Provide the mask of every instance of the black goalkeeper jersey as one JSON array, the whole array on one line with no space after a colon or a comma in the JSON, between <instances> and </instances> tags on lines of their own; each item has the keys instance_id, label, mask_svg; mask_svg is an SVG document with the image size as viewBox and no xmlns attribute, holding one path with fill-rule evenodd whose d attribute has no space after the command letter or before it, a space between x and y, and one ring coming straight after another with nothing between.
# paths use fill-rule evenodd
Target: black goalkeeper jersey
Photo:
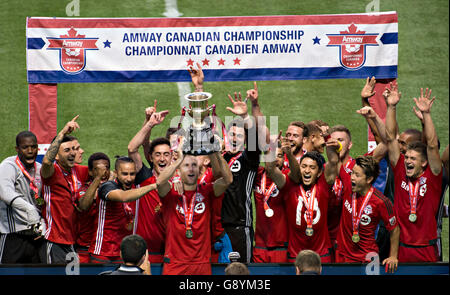
<instances>
[{"instance_id":1,"label":"black goalkeeper jersey","mask_svg":"<svg viewBox=\"0 0 450 295\"><path fill-rule=\"evenodd\" d=\"M252 197L252 191L254 186L259 165L260 150L252 151L244 150L240 156L236 158L230 168L233 175L233 181L226 191L222 204L222 222L223 226L246 226L251 227L253 224ZM224 158L228 163L239 154L224 153Z\"/></svg>"}]
</instances>

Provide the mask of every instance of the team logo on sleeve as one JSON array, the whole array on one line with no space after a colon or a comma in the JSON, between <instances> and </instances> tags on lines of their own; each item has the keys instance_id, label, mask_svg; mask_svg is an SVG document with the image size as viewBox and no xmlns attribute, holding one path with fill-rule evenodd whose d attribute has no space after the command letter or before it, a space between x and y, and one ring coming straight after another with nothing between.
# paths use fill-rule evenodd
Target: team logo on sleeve
<instances>
[{"instance_id":1,"label":"team logo on sleeve","mask_svg":"<svg viewBox=\"0 0 450 295\"><path fill-rule=\"evenodd\" d=\"M389 219L389 222L391 226L394 226L396 223L396 219L394 215L393 217Z\"/></svg>"},{"instance_id":2,"label":"team logo on sleeve","mask_svg":"<svg viewBox=\"0 0 450 295\"><path fill-rule=\"evenodd\" d=\"M363 66L366 60L366 46L378 46L376 39L379 34L377 33L370 33L366 34L366 32L358 30L356 25L351 24L346 31L340 31L340 34L326 34L330 41L326 46L335 46L339 47L340 60L340 64L345 68L349 70L356 70Z\"/></svg>"},{"instance_id":3,"label":"team logo on sleeve","mask_svg":"<svg viewBox=\"0 0 450 295\"><path fill-rule=\"evenodd\" d=\"M64 72L71 74L77 74L83 71L86 65L86 50L97 50L96 41L100 38L86 38L85 35L81 35L72 27L68 32L68 34L60 35L59 38L51 37L47 37L48 42L49 40L48 50L59 50L59 57L60 65Z\"/></svg>"}]
</instances>

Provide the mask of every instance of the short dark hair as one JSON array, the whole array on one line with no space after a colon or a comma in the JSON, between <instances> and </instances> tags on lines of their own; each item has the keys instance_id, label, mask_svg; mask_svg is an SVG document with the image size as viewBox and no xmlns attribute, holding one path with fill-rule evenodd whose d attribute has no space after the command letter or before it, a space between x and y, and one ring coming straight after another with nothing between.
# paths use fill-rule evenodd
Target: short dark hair
<instances>
[{"instance_id":1,"label":"short dark hair","mask_svg":"<svg viewBox=\"0 0 450 295\"><path fill-rule=\"evenodd\" d=\"M145 253L147 249L147 244L145 240L140 236L135 234L133 235L129 235L122 239L120 247L121 254L123 259L124 263L131 263L134 265L138 265Z\"/></svg>"},{"instance_id":2,"label":"short dark hair","mask_svg":"<svg viewBox=\"0 0 450 295\"><path fill-rule=\"evenodd\" d=\"M16 137L16 144L17 148L19 146L21 141L25 138L29 138L27 137L33 138L33 140L37 142L37 138L35 134L30 131L23 131L19 133L18 133Z\"/></svg>"},{"instance_id":3,"label":"short dark hair","mask_svg":"<svg viewBox=\"0 0 450 295\"><path fill-rule=\"evenodd\" d=\"M225 275L250 275L250 273L247 266L244 264L240 262L231 262L225 269Z\"/></svg>"},{"instance_id":4,"label":"short dark hair","mask_svg":"<svg viewBox=\"0 0 450 295\"><path fill-rule=\"evenodd\" d=\"M329 129L328 134L330 134L330 135L335 132L344 132L348 135L350 142L351 140L351 135L350 131L346 126L342 125L335 125Z\"/></svg>"},{"instance_id":5,"label":"short dark hair","mask_svg":"<svg viewBox=\"0 0 450 295\"><path fill-rule=\"evenodd\" d=\"M402 132L403 133L407 134L413 137L413 140L411 141L421 141L422 137L422 132L420 130L412 128L408 129L407 129Z\"/></svg>"},{"instance_id":6,"label":"short dark hair","mask_svg":"<svg viewBox=\"0 0 450 295\"><path fill-rule=\"evenodd\" d=\"M232 121L228 123L227 127L227 131L229 131L231 127L237 126L236 127L245 129L244 121L242 117L238 117L232 120Z\"/></svg>"},{"instance_id":7,"label":"short dark hair","mask_svg":"<svg viewBox=\"0 0 450 295\"><path fill-rule=\"evenodd\" d=\"M156 146L161 145L168 145L170 149L170 147L171 147L169 139L165 137L160 137L155 139L150 143L149 150L149 155L151 155L156 147Z\"/></svg>"},{"instance_id":8,"label":"short dark hair","mask_svg":"<svg viewBox=\"0 0 450 295\"><path fill-rule=\"evenodd\" d=\"M304 154L303 155L300 160L300 164L302 162L304 158L309 158L315 161L317 164L319 168L319 170L320 172L323 168L323 166L325 163L323 156L318 152L316 151L312 151Z\"/></svg>"},{"instance_id":9,"label":"short dark hair","mask_svg":"<svg viewBox=\"0 0 450 295\"><path fill-rule=\"evenodd\" d=\"M288 124L290 125L287 126L294 126L304 129L305 127L305 123L301 121L294 121Z\"/></svg>"},{"instance_id":10,"label":"short dark hair","mask_svg":"<svg viewBox=\"0 0 450 295\"><path fill-rule=\"evenodd\" d=\"M329 126L329 124L322 120L318 119L317 120L313 120L307 123L309 124L318 125L320 127L325 126Z\"/></svg>"},{"instance_id":11,"label":"short dark hair","mask_svg":"<svg viewBox=\"0 0 450 295\"><path fill-rule=\"evenodd\" d=\"M106 160L108 163L109 168L110 166L110 161L109 157L105 154L101 152L96 152L98 153L94 153L89 157L88 162L88 169L91 170L93 169L93 165L94 161L101 160Z\"/></svg>"},{"instance_id":12,"label":"short dark hair","mask_svg":"<svg viewBox=\"0 0 450 295\"><path fill-rule=\"evenodd\" d=\"M303 137L306 138L310 136L315 133L319 133L319 135L322 131L317 125L312 123L307 123L309 124L306 124L304 129L303 130Z\"/></svg>"},{"instance_id":13,"label":"short dark hair","mask_svg":"<svg viewBox=\"0 0 450 295\"><path fill-rule=\"evenodd\" d=\"M355 160L355 165L359 166L363 169L365 176L366 174L366 178L371 177L373 177L371 184L373 184L376 180L378 176L380 171L378 162L371 156L358 156Z\"/></svg>"},{"instance_id":14,"label":"short dark hair","mask_svg":"<svg viewBox=\"0 0 450 295\"><path fill-rule=\"evenodd\" d=\"M118 170L118 166L119 167L121 163L134 163L133 159L130 158L126 156L116 156L115 166L115 170Z\"/></svg>"},{"instance_id":15,"label":"short dark hair","mask_svg":"<svg viewBox=\"0 0 450 295\"><path fill-rule=\"evenodd\" d=\"M76 140L78 140L75 136L67 135L65 135L62 140L61 143L68 142ZM56 136L52 139L51 143L53 143L55 140L57 136Z\"/></svg>"},{"instance_id":16,"label":"short dark hair","mask_svg":"<svg viewBox=\"0 0 450 295\"><path fill-rule=\"evenodd\" d=\"M173 127L169 127L166 132L165 138L169 139L171 135L176 133L179 129L180 128Z\"/></svg>"},{"instance_id":17,"label":"short dark hair","mask_svg":"<svg viewBox=\"0 0 450 295\"><path fill-rule=\"evenodd\" d=\"M321 259L319 255L315 252L311 250L303 250L298 253L294 265L299 269L300 273L304 272L306 270L315 271L320 274L321 263Z\"/></svg>"},{"instance_id":18,"label":"short dark hair","mask_svg":"<svg viewBox=\"0 0 450 295\"><path fill-rule=\"evenodd\" d=\"M423 158L423 159L427 160L427 147L423 142L419 141L412 141L414 142L410 142L407 146L407 150L413 150L421 154Z\"/></svg>"}]
</instances>

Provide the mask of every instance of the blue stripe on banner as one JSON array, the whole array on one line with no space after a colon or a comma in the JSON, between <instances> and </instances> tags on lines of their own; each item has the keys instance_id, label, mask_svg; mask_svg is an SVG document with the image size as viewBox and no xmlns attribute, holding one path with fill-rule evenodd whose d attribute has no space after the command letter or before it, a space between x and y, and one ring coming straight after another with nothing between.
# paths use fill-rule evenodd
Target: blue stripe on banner
<instances>
[{"instance_id":1,"label":"blue stripe on banner","mask_svg":"<svg viewBox=\"0 0 450 295\"><path fill-rule=\"evenodd\" d=\"M384 45L393 44L398 44L398 33L384 33L380 39L380 40Z\"/></svg>"},{"instance_id":2,"label":"blue stripe on banner","mask_svg":"<svg viewBox=\"0 0 450 295\"><path fill-rule=\"evenodd\" d=\"M44 47L45 43L45 41L41 38L27 38L27 49L42 49Z\"/></svg>"},{"instance_id":3,"label":"blue stripe on banner","mask_svg":"<svg viewBox=\"0 0 450 295\"><path fill-rule=\"evenodd\" d=\"M326 67L306 68L273 68L249 69L203 70L206 81L242 81L265 80L302 80L325 79L364 79L370 76L374 76L378 79L397 78L397 66L392 66L363 67L357 70L350 71L340 67L330 68ZM73 75L67 74L62 71L28 71L28 83L79 83L130 82L190 82L191 78L189 74L186 70L172 70L168 71L84 71L78 74Z\"/></svg>"}]
</instances>

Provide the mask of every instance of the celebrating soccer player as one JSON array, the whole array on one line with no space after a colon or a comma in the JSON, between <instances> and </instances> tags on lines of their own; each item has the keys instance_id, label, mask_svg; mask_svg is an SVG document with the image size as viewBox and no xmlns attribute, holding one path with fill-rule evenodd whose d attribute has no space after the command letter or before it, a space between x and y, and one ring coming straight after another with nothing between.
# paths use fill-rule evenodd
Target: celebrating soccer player
<instances>
[{"instance_id":1,"label":"celebrating soccer player","mask_svg":"<svg viewBox=\"0 0 450 295\"><path fill-rule=\"evenodd\" d=\"M430 111L435 98L431 98L431 90L426 89L425 94L421 87L420 98L414 98L414 102L423 116L424 124L424 129L427 145L417 141L407 145L405 154L401 153L395 137L396 131L396 107L401 95L395 82L386 89L385 96L387 105L386 122L386 131L390 163L393 167L395 182L395 208L401 230L398 262L415 262L424 261L433 262L438 260L436 243L437 237L437 231L436 216L442 188L442 163L439 153L437 136L431 116Z\"/></svg>"}]
</instances>

